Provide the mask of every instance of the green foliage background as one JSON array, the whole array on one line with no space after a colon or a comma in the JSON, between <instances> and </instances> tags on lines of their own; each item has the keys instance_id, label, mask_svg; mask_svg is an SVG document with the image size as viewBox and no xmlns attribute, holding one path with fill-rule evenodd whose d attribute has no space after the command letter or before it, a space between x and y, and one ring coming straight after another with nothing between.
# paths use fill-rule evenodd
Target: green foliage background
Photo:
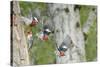
<instances>
[{"instance_id":1,"label":"green foliage background","mask_svg":"<svg viewBox=\"0 0 100 67\"><path fill-rule=\"evenodd\" d=\"M95 19L94 22L89 31L87 34L87 39L85 43L85 45L86 57L87 61L95 61L97 57L97 19ZM86 21L89 15L89 12L96 6L88 6L82 5L84 6L81 5L80 15L81 27L83 27L83 25Z\"/></svg>"}]
</instances>

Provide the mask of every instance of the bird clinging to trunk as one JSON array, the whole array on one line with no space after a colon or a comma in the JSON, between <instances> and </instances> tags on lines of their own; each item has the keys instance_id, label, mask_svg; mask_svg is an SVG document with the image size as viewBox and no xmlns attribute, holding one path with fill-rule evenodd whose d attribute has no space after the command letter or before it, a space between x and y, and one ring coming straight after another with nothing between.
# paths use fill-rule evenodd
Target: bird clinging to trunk
<instances>
[{"instance_id":1,"label":"bird clinging to trunk","mask_svg":"<svg viewBox=\"0 0 100 67\"><path fill-rule=\"evenodd\" d=\"M32 32L28 32L27 35L27 36L28 48L30 49L33 44L33 39Z\"/></svg>"},{"instance_id":2,"label":"bird clinging to trunk","mask_svg":"<svg viewBox=\"0 0 100 67\"><path fill-rule=\"evenodd\" d=\"M52 32L47 28L45 29L44 30L39 32L39 33L36 34L37 37L42 40L47 41L49 37L49 34Z\"/></svg>"},{"instance_id":3,"label":"bird clinging to trunk","mask_svg":"<svg viewBox=\"0 0 100 67\"><path fill-rule=\"evenodd\" d=\"M33 17L33 19L30 25L32 26L36 26L38 22L38 19L35 17Z\"/></svg>"},{"instance_id":4,"label":"bird clinging to trunk","mask_svg":"<svg viewBox=\"0 0 100 67\"><path fill-rule=\"evenodd\" d=\"M70 48L71 48L71 42L72 44L71 38L67 35L64 40L59 47L58 45L57 48L59 52L59 56L65 56L65 52Z\"/></svg>"},{"instance_id":5,"label":"bird clinging to trunk","mask_svg":"<svg viewBox=\"0 0 100 67\"><path fill-rule=\"evenodd\" d=\"M22 15L21 20L26 24L24 25L36 26L38 22L38 19L35 17L31 18L33 19L26 18L28 17L23 17Z\"/></svg>"}]
</instances>

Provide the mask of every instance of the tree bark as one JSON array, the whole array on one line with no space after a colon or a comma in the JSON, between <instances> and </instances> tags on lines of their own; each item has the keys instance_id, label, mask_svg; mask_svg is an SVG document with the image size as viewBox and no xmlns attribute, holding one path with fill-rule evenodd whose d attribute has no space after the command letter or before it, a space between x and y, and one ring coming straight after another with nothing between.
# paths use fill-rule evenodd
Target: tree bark
<instances>
[{"instance_id":1,"label":"tree bark","mask_svg":"<svg viewBox=\"0 0 100 67\"><path fill-rule=\"evenodd\" d=\"M13 8L12 8L15 15L13 18L15 17L15 18L12 23L13 24L12 29L12 40L13 38L12 42L13 40L12 44L13 48L12 46L12 50L13 54L12 52L12 57L11 57L13 62L12 63L13 66L28 65L31 64L29 62L29 58L27 46L26 40L24 32L24 30L23 26L20 21L20 10L19 3L20 2L16 1L11 2L13 3Z\"/></svg>"},{"instance_id":2,"label":"tree bark","mask_svg":"<svg viewBox=\"0 0 100 67\"><path fill-rule=\"evenodd\" d=\"M83 32L86 33L88 32L90 28L93 24L93 23L96 18L96 12L97 14L96 10L97 12L96 8L93 12L92 9L89 13L89 17L88 17L86 22L84 23L83 28Z\"/></svg>"},{"instance_id":3,"label":"tree bark","mask_svg":"<svg viewBox=\"0 0 100 67\"><path fill-rule=\"evenodd\" d=\"M56 4L50 4L48 5L49 9L49 12L52 17L51 20L53 21L51 22L54 27L55 34L54 37L55 35L55 40L58 47L63 43L61 42L65 42L67 44L69 40L73 43L70 43L68 49L65 53L65 56L58 56L60 55L56 54L56 63L59 63L57 64L61 63L61 64L63 63L82 62L86 60L85 57L85 49L84 38L80 25L80 16L78 8L75 12L74 9L74 5L57 4ZM68 9L68 12L65 12L65 9ZM66 39L69 37L70 37L70 39ZM58 53L58 50L55 51ZM67 41L64 41L65 40Z\"/></svg>"}]
</instances>

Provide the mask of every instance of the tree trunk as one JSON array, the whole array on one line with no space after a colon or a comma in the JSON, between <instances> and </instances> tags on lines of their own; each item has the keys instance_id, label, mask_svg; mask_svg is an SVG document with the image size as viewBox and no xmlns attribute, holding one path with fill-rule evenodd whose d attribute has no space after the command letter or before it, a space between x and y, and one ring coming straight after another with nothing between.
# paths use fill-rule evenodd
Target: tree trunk
<instances>
[{"instance_id":1,"label":"tree trunk","mask_svg":"<svg viewBox=\"0 0 100 67\"><path fill-rule=\"evenodd\" d=\"M82 29L85 34L87 34L87 33L92 25L93 25L94 20L96 20L96 16L97 10L95 8L94 12L92 9L89 13L89 18L88 16L87 20L83 26L83 29Z\"/></svg>"},{"instance_id":2,"label":"tree trunk","mask_svg":"<svg viewBox=\"0 0 100 67\"><path fill-rule=\"evenodd\" d=\"M26 39L25 37L23 25L21 24L20 17L20 11L19 2L18 1L14 1L12 2L13 8L12 9L14 13L14 16L11 18L13 19L12 26L12 36L11 34L12 38L12 45L11 43L12 47L12 58L11 56L12 60L12 65L16 66L25 65L29 65L30 63L29 62L29 58L27 46Z\"/></svg>"},{"instance_id":3,"label":"tree trunk","mask_svg":"<svg viewBox=\"0 0 100 67\"><path fill-rule=\"evenodd\" d=\"M49 9L49 12L52 17L51 18L52 22L51 22L54 28L55 33L54 37L55 35L55 40L58 48L62 43L63 42L64 42L69 45L66 46L68 46L68 50L65 52L65 56L58 56L60 55L56 54L56 63L59 63L57 64L61 63L61 64L63 63L82 62L86 60L85 57L85 49L84 38L80 25L80 18L79 9L74 10L74 5L57 4L50 4L48 5ZM67 9L67 12L64 10ZM58 50L55 51L58 52ZM70 44L69 42L70 40Z\"/></svg>"}]
</instances>

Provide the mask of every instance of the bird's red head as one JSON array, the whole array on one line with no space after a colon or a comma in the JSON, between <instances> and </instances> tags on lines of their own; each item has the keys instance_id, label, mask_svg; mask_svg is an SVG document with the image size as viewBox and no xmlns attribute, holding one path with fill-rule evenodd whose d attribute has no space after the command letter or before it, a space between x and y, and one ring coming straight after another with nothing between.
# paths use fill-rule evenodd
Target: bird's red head
<instances>
[{"instance_id":1,"label":"bird's red head","mask_svg":"<svg viewBox=\"0 0 100 67\"><path fill-rule=\"evenodd\" d=\"M62 51L60 51L60 56L65 56L64 52Z\"/></svg>"},{"instance_id":2,"label":"bird's red head","mask_svg":"<svg viewBox=\"0 0 100 67\"><path fill-rule=\"evenodd\" d=\"M43 37L43 41L44 39L45 41L48 40L48 35L44 35Z\"/></svg>"},{"instance_id":3,"label":"bird's red head","mask_svg":"<svg viewBox=\"0 0 100 67\"><path fill-rule=\"evenodd\" d=\"M34 16L31 24L31 26L36 26L38 22L38 19L35 17Z\"/></svg>"},{"instance_id":4,"label":"bird's red head","mask_svg":"<svg viewBox=\"0 0 100 67\"><path fill-rule=\"evenodd\" d=\"M36 24L38 23L34 20L31 21L33 22L29 25L34 26L38 25Z\"/></svg>"}]
</instances>

